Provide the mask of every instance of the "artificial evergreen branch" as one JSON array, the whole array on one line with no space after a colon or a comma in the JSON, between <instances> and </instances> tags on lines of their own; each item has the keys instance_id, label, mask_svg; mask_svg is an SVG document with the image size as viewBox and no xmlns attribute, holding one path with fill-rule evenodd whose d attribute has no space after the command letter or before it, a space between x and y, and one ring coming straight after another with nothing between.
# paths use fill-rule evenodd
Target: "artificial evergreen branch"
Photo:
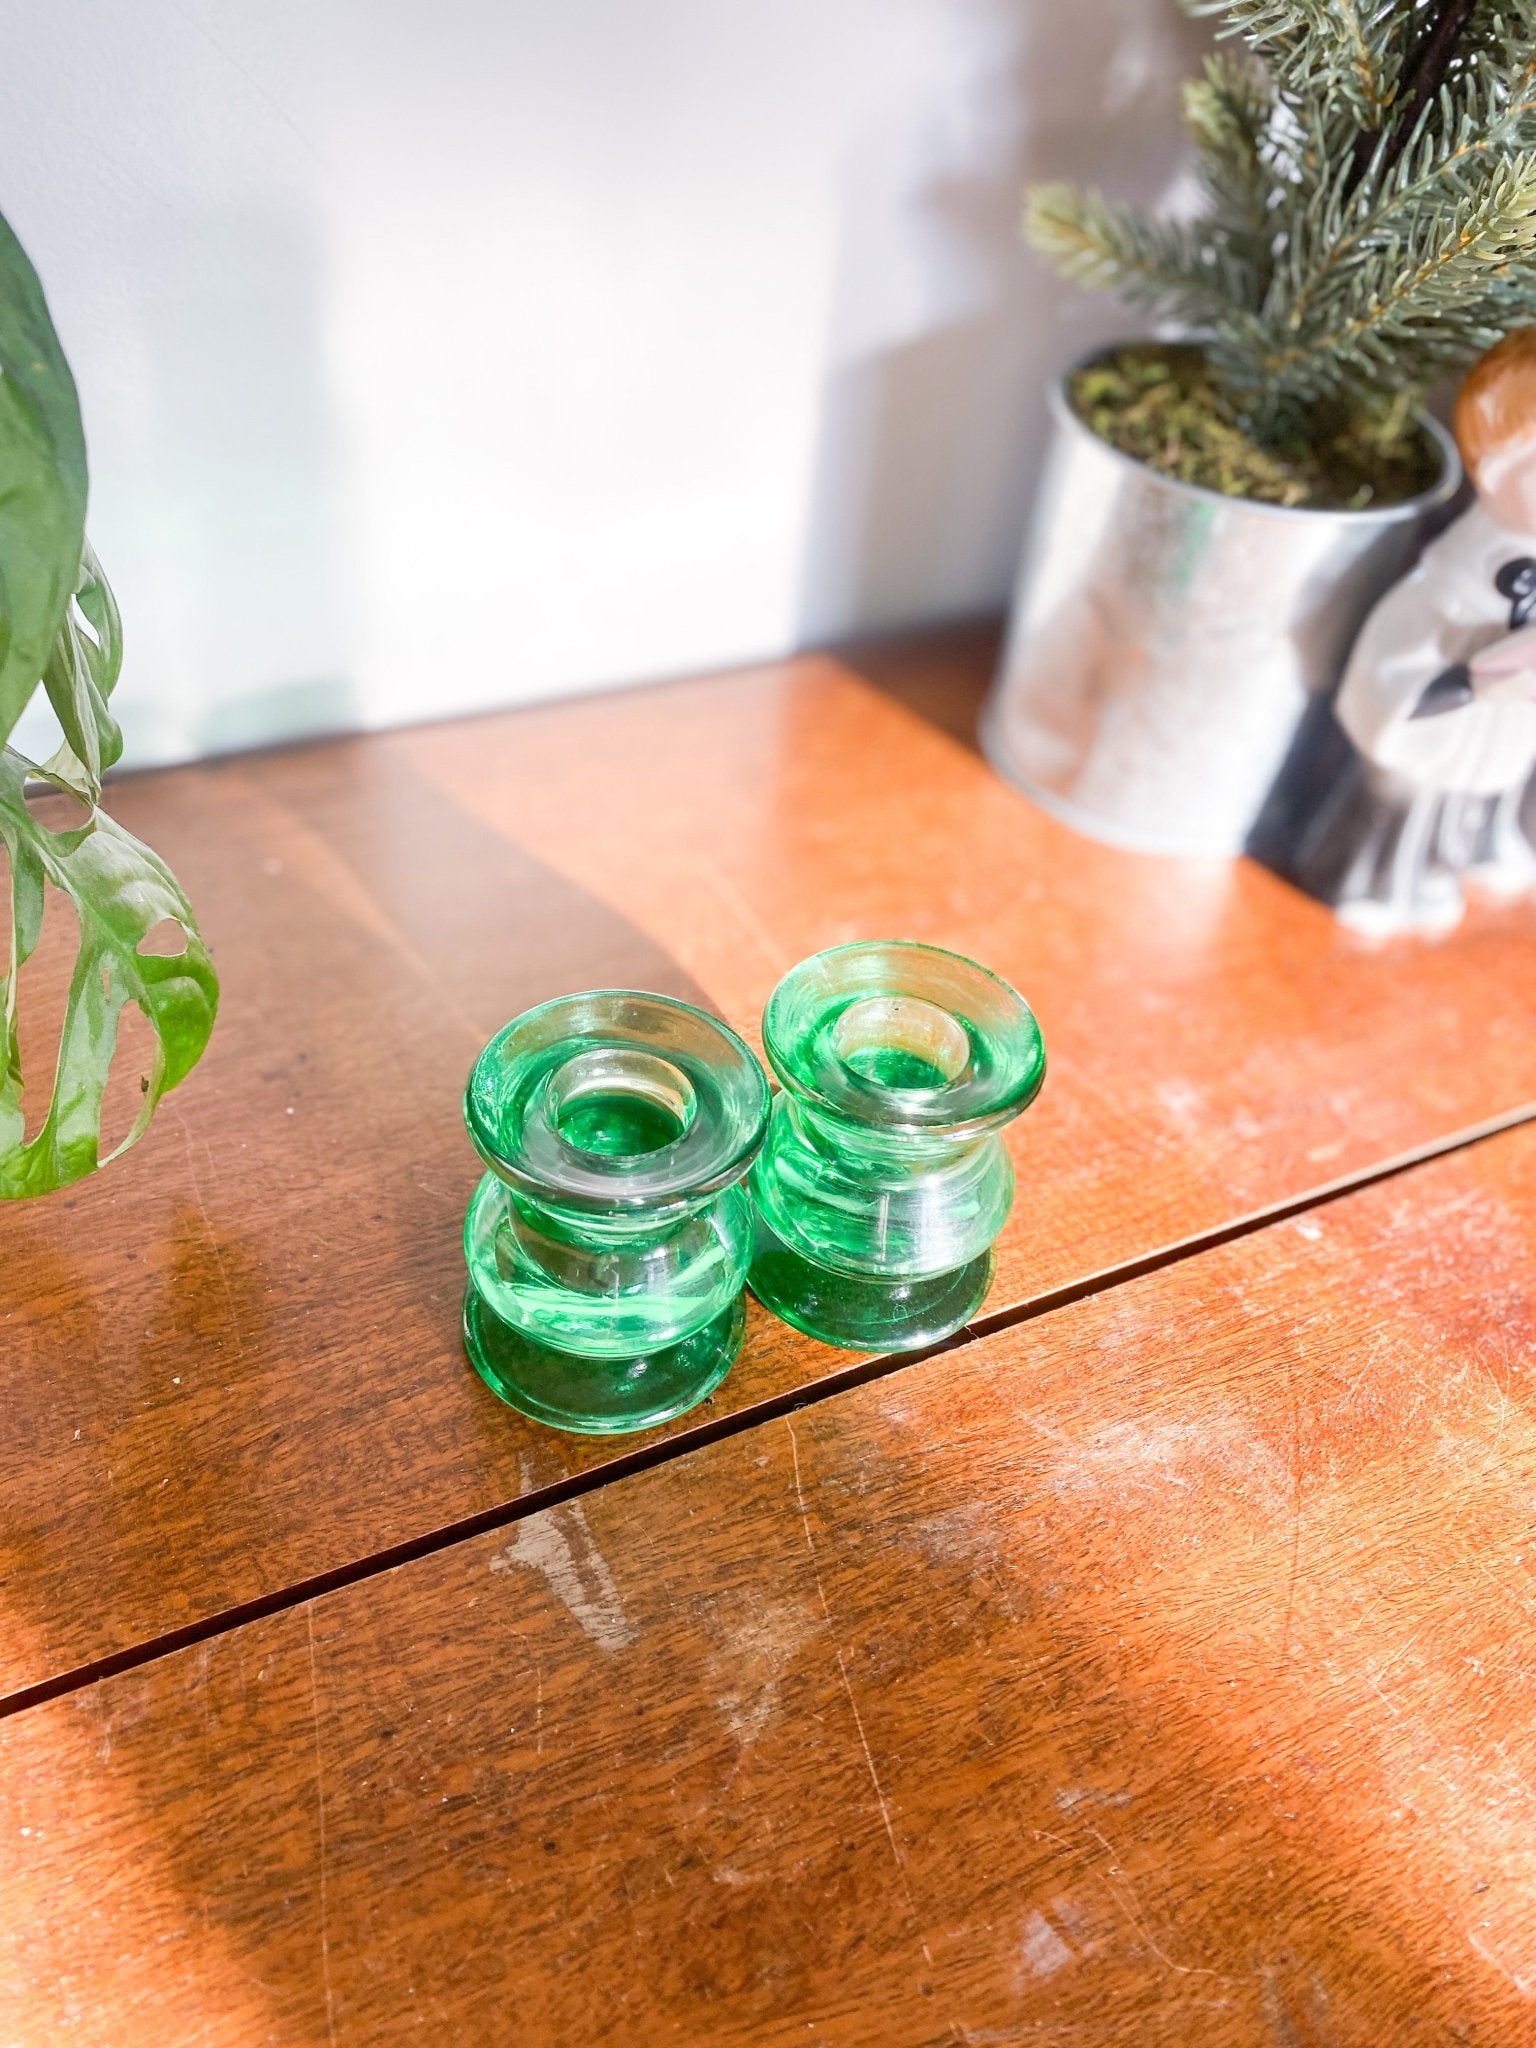
<instances>
[{"instance_id":1,"label":"artificial evergreen branch","mask_svg":"<svg viewBox=\"0 0 1536 2048\"><path fill-rule=\"evenodd\" d=\"M1199 164L1204 203L1198 218L1173 223L1058 185L1033 194L1026 221L1029 238L1068 276L1116 290L1203 340L1218 403L1265 446L1337 435L1341 418L1378 418L1385 398L1410 401L1426 380L1482 351L1507 328L1536 321L1536 0L1184 0L1191 13L1221 17L1223 34L1246 43L1246 57L1222 52L1184 92L1184 118Z\"/></svg>"},{"instance_id":2,"label":"artificial evergreen branch","mask_svg":"<svg viewBox=\"0 0 1536 2048\"><path fill-rule=\"evenodd\" d=\"M1489 185L1445 216L1414 221L1406 237L1374 250L1324 304L1325 318L1294 342L1261 356L1255 368L1270 407L1330 400L1350 384L1389 392L1399 380L1422 385L1441 365L1492 345L1502 331L1502 298L1512 269L1527 267L1536 248L1536 155L1502 165Z\"/></svg>"},{"instance_id":3,"label":"artificial evergreen branch","mask_svg":"<svg viewBox=\"0 0 1536 2048\"><path fill-rule=\"evenodd\" d=\"M1246 287L1249 297L1258 298L1267 285L1271 267L1268 234L1269 195L1274 173L1265 151L1270 106L1268 88L1262 72L1253 63L1223 54L1207 58L1203 77L1185 84L1182 97L1183 122L1196 147L1209 216L1218 235L1225 238L1234 261L1247 267L1250 274Z\"/></svg>"},{"instance_id":4,"label":"artificial evergreen branch","mask_svg":"<svg viewBox=\"0 0 1536 2048\"><path fill-rule=\"evenodd\" d=\"M1028 197L1026 228L1032 243L1050 258L1062 273L1090 287L1112 286L1129 303L1151 307L1198 324L1219 317L1227 301L1214 263L1215 247L1182 224L1150 219L1131 207L1113 205L1094 192L1080 192L1064 183L1036 187Z\"/></svg>"},{"instance_id":5,"label":"artificial evergreen branch","mask_svg":"<svg viewBox=\"0 0 1536 2048\"><path fill-rule=\"evenodd\" d=\"M1187 11L1196 16L1226 16L1225 34L1242 36L1285 89L1321 89L1328 97L1346 105L1361 126L1379 130L1395 97L1401 50L1394 33L1395 17L1411 10L1391 0L1186 0Z\"/></svg>"}]
</instances>

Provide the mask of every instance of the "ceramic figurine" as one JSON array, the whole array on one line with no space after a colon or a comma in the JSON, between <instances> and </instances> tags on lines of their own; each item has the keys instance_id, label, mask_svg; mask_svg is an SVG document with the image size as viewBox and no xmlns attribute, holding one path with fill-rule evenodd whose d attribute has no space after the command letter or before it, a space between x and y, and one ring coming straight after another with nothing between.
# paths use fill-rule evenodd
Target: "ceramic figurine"
<instances>
[{"instance_id":1,"label":"ceramic figurine","mask_svg":"<svg viewBox=\"0 0 1536 2048\"><path fill-rule=\"evenodd\" d=\"M1536 886L1532 779L1536 763L1536 329L1508 335L1475 365L1458 400L1453 424L1476 502L1426 549L1416 569L1378 602L1357 639L1331 712L1315 717L1288 765L1252 846L1257 856L1336 910L1349 925L1373 933L1449 927L1463 914L1463 879L1506 896Z\"/></svg>"}]
</instances>

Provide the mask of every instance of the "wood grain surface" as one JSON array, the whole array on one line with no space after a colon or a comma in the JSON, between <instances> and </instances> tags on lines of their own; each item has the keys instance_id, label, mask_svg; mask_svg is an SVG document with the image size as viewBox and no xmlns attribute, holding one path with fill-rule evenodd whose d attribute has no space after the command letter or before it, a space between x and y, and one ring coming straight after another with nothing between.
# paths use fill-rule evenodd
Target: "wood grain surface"
<instances>
[{"instance_id":1,"label":"wood grain surface","mask_svg":"<svg viewBox=\"0 0 1536 2048\"><path fill-rule=\"evenodd\" d=\"M251 757L120 783L115 808L170 859L201 909L225 980L224 1011L208 1059L137 1152L92 1185L1 1214L0 1696L374 1555L601 1465L614 1450L542 1432L503 1409L463 1366L457 1336L462 1212L476 1175L457 1104L471 1058L496 1027L531 1002L583 985L639 984L713 1004L750 1034L776 976L807 951L863 933L924 937L975 955L1015 979L1040 1010L1052 1056L1045 1094L1014 1133L1020 1187L990 1308L1005 1311L1536 1100L1536 912L1480 910L1452 940L1372 951L1257 869L1141 860L1078 840L997 782L976 756L908 708L918 703L961 731L990 665L986 634L884 648L866 664L880 689L827 658L419 731ZM784 1395L847 1361L754 1311L746 1352L705 1417ZM63 986L58 945L40 970L44 999Z\"/></svg>"},{"instance_id":2,"label":"wood grain surface","mask_svg":"<svg viewBox=\"0 0 1536 2048\"><path fill-rule=\"evenodd\" d=\"M1415 2042L1518 2048L1536 2035L1536 1387L1536 1132L1517 1132L725 1442L0 1723L0 2032L8 2043L300 2048L397 2042L955 2048L1048 2042L1089 2048L1375 2048Z\"/></svg>"}]
</instances>

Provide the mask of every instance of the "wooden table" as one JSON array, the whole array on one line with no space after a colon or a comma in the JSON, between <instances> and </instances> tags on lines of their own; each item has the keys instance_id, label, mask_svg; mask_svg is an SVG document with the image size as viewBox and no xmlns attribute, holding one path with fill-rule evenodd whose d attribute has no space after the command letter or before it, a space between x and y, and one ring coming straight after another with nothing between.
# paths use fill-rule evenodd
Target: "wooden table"
<instances>
[{"instance_id":1,"label":"wooden table","mask_svg":"<svg viewBox=\"0 0 1536 2048\"><path fill-rule=\"evenodd\" d=\"M1529 1647L1536 1537L1536 1128L1536 912L1482 909L1451 940L1369 949L1258 869L1142 860L1079 841L998 784L963 740L992 654L987 633L964 632L869 652L123 782L116 808L171 858L207 918L227 990L214 1050L137 1154L79 1192L0 1216L6 1429L0 1444L0 2043L877 2043L1365 2044L1536 2040L1536 1710ZM989 960L1031 995L1052 1051L1047 1092L1014 1134L1021 1190L983 1318L926 1361L850 1360L755 1315L743 1359L709 1408L666 1433L603 1447L543 1433L496 1404L458 1356L459 1222L474 1176L456 1099L478 1044L527 1002L582 984L641 984L706 1000L749 1033L777 974L807 951L861 933L931 938Z\"/></svg>"}]
</instances>

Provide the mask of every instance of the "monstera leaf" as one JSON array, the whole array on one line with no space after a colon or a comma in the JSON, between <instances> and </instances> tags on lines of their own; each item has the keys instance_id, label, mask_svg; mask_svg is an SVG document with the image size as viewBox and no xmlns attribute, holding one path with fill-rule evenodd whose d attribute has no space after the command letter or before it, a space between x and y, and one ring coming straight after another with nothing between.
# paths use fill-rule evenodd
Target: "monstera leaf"
<instances>
[{"instance_id":1,"label":"monstera leaf","mask_svg":"<svg viewBox=\"0 0 1536 2048\"><path fill-rule=\"evenodd\" d=\"M84 534L86 463L77 396L35 273L8 226L0 218L0 839L9 869L11 944L0 982L0 1200L43 1194L78 1180L99 1165L102 1111L124 1007L136 1003L154 1030L156 1053L139 1114L113 1158L144 1133L162 1094L185 1077L202 1053L214 1021L219 985L187 900L164 863L100 810L101 777L121 756L122 739L108 703L121 665L121 629L115 601ZM49 886L70 899L78 921L78 943L47 1111L30 1142L26 1136L18 1017L22 970L37 948ZM60 726L61 746L41 768L4 744L40 684ZM84 803L87 817L72 829L52 830L29 804L28 788L52 786ZM171 953L141 950L157 927L179 928L183 944Z\"/></svg>"},{"instance_id":2,"label":"monstera leaf","mask_svg":"<svg viewBox=\"0 0 1536 2048\"><path fill-rule=\"evenodd\" d=\"M88 541L84 542L72 603L68 605L42 679L65 742L47 765L47 773L93 804L100 796L102 774L121 758L122 735L107 703L120 672L122 655L121 626L116 603Z\"/></svg>"},{"instance_id":3,"label":"monstera leaf","mask_svg":"<svg viewBox=\"0 0 1536 2048\"><path fill-rule=\"evenodd\" d=\"M155 1031L156 1055L138 1118L118 1152L142 1135L162 1094L187 1075L207 1043L217 1005L217 980L185 897L163 861L98 809L81 828L54 832L27 805L26 778L40 773L9 749L0 754L0 830L11 868L12 952L0 1022L0 1199L39 1194L79 1179L97 1168L101 1111L122 1008L136 1001ZM79 920L79 941L49 1109L32 1142L24 1142L15 1001L18 976L40 935L46 883L68 895ZM174 956L139 951L149 934L168 922L180 928L186 945Z\"/></svg>"},{"instance_id":4,"label":"monstera leaf","mask_svg":"<svg viewBox=\"0 0 1536 2048\"><path fill-rule=\"evenodd\" d=\"M8 738L50 661L74 590L83 555L87 483L86 456L77 394L34 269L7 224L0 218L0 745Z\"/></svg>"}]
</instances>

